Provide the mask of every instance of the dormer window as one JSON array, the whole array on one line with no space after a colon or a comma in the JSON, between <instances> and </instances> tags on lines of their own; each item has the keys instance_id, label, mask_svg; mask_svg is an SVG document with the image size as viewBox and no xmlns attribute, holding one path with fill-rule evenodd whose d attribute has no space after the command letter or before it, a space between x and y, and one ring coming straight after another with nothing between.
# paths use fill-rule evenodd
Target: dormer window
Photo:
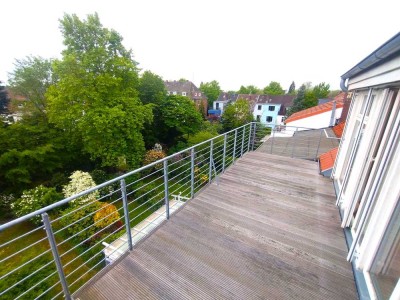
<instances>
[{"instance_id":1,"label":"dormer window","mask_svg":"<svg viewBox=\"0 0 400 300\"><path fill-rule=\"evenodd\" d=\"M186 92L182 92L182 96L186 96L188 94Z\"/></svg>"},{"instance_id":2,"label":"dormer window","mask_svg":"<svg viewBox=\"0 0 400 300\"><path fill-rule=\"evenodd\" d=\"M177 95L177 92L175 91L174 90L173 95Z\"/></svg>"}]
</instances>

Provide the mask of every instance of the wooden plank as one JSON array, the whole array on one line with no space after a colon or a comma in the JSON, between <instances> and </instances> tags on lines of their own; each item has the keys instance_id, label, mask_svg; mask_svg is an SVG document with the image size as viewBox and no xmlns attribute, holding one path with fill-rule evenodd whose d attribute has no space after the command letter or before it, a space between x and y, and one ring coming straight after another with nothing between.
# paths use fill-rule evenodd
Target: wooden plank
<instances>
[{"instance_id":1,"label":"wooden plank","mask_svg":"<svg viewBox=\"0 0 400 300\"><path fill-rule=\"evenodd\" d=\"M353 299L357 298L351 266L345 259L347 251L337 209L334 204L335 198L330 180L319 176L316 162L284 158L259 152L247 153L221 176L218 184L210 185L160 228L98 280L89 284L75 296L80 299L268 299Z\"/></svg>"}]
</instances>

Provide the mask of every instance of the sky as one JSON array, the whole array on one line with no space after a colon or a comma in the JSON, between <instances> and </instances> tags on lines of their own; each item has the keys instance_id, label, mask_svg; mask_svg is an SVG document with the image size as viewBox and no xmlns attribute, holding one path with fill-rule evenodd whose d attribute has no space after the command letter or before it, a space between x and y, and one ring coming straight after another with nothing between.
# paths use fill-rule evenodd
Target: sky
<instances>
[{"instance_id":1,"label":"sky","mask_svg":"<svg viewBox=\"0 0 400 300\"><path fill-rule=\"evenodd\" d=\"M81 18L97 12L104 27L111 28L120 33L124 39L123 43L126 48L132 49L134 57L142 70L149 70L167 80L189 79L199 86L201 82L218 81L223 90L238 90L241 85L254 85L262 89L271 81L279 81L285 90L293 80L298 88L304 82L315 84L322 82L330 83L331 89L339 89L340 76L400 31L399 0L360 1L350 0L319 1L305 0L272 0L229 0L139 0L106 0L64 0L50 1L12 0L1 3L0 26L1 33L0 60L0 81L8 81L8 73L13 72L15 60L31 55L47 58L61 58L61 52L64 48L58 20L65 14L76 14Z\"/></svg>"}]
</instances>

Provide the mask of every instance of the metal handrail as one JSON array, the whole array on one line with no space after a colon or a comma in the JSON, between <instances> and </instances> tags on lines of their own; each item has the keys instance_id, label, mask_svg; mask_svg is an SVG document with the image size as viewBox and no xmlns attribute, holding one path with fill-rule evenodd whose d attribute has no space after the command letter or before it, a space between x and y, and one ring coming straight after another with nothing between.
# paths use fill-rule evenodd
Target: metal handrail
<instances>
[{"instance_id":1,"label":"metal handrail","mask_svg":"<svg viewBox=\"0 0 400 300\"><path fill-rule=\"evenodd\" d=\"M56 266L57 270L51 270L52 278L46 275L40 281L53 280L54 272L58 273L58 282L50 281L45 289L40 291L40 298L48 292L54 293L56 297L63 294L66 299L70 299L75 289L81 287L90 275L102 268L107 261L102 243L110 244L117 240L122 241L121 236L124 235L123 244L116 247L120 253L132 250L135 242L132 238L136 231L133 226L156 211L161 205L165 211L165 216L168 220L171 213L169 209L172 194L181 194L180 201L191 199L214 180L218 183L220 175L246 153L259 148L269 132L263 124L251 122L144 166L33 212L4 224L0 225L0 233L15 225L41 215L44 222L47 236L33 243L39 244L48 240L51 246L45 253L17 266L6 274L2 274L0 278L6 278L22 268L28 268L37 258L41 257L41 263L45 257L45 262L31 273L36 274L43 269ZM115 223L99 226L104 221L113 215L112 211L102 215L93 223L93 216L102 210L102 207L84 214L82 213L98 200L109 200L108 206L114 205L117 209L118 217L114 222L118 222L119 226L112 227ZM52 214L53 210L92 193L111 186L113 190L93 200L71 208L69 212L58 215ZM88 218L92 219L92 224L68 234L72 229ZM6 292L23 282L26 277L21 280L11 284L9 288L0 292L0 297ZM10 246L21 238L10 237L10 241L6 241L0 247ZM15 295L15 298L35 291L35 285L27 288L23 294ZM24 237L38 232L38 228L20 235ZM13 258L23 250L18 250L8 256ZM76 219L71 218L76 212L80 214ZM54 258L48 258L51 252ZM74 269L68 272L66 268ZM178 159L179 154L184 157ZM157 166L156 171L152 169Z\"/></svg>"}]
</instances>

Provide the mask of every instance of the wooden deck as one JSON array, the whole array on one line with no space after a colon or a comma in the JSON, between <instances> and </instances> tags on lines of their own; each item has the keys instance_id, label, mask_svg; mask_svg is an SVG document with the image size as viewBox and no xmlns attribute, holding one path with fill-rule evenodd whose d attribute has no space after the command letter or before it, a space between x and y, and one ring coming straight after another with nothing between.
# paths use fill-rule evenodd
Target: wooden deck
<instances>
[{"instance_id":1,"label":"wooden deck","mask_svg":"<svg viewBox=\"0 0 400 300\"><path fill-rule=\"evenodd\" d=\"M331 181L319 175L317 163L298 159L290 159L259 152L247 153L221 176L218 185L214 184L205 189L141 244L101 277L80 291L75 297L81 299L314 299L357 299L351 266L346 260L346 246L340 222Z\"/></svg>"}]
</instances>

